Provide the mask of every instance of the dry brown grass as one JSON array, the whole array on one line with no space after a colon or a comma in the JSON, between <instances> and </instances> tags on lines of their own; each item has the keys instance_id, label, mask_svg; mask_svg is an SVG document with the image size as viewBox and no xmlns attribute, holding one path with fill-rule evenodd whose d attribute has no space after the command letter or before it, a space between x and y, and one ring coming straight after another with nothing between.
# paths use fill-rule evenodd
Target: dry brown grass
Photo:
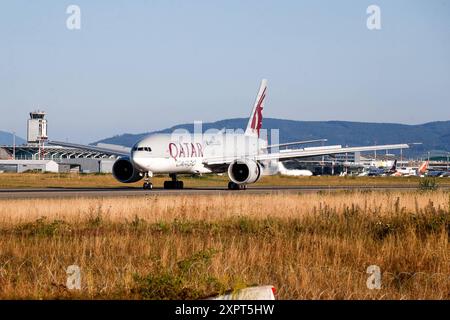
<instances>
[{"instance_id":1,"label":"dry brown grass","mask_svg":"<svg viewBox=\"0 0 450 320\"><path fill-rule=\"evenodd\" d=\"M82 174L26 173L22 174L2 173L0 176L0 188L47 188L51 187L58 188L85 188L108 187L142 187L142 181L130 184L123 184L115 180L111 174ZM407 186L418 186L421 178L417 177L344 177L334 176L294 177L275 175L277 176L265 176L255 185L294 186L292 185L319 186L333 186L337 185L350 186L371 186L375 185L380 186L398 185ZM184 176L180 178L184 181L186 187L210 187L217 186L226 187L228 180L228 176L207 175L199 177ZM169 179L167 176L156 176L152 180L155 187L162 187L164 181ZM450 178L438 178L437 181L440 186L450 186Z\"/></svg>"},{"instance_id":2,"label":"dry brown grass","mask_svg":"<svg viewBox=\"0 0 450 320\"><path fill-rule=\"evenodd\" d=\"M293 195L251 195L239 194L204 196L153 196L133 198L0 200L0 298L197 298L248 285L275 284L280 299L450 299L450 193L442 191L432 192L346 192ZM65 288L67 265L78 264L82 270L82 291L70 291ZM382 289L368 290L366 268L370 265L379 265L382 272Z\"/></svg>"}]
</instances>

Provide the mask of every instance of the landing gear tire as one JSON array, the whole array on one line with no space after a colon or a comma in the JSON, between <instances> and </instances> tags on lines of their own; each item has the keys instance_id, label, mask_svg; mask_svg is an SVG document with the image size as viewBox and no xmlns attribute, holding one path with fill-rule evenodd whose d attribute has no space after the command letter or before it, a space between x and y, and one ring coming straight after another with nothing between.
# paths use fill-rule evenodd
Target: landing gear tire
<instances>
[{"instance_id":1,"label":"landing gear tire","mask_svg":"<svg viewBox=\"0 0 450 320\"><path fill-rule=\"evenodd\" d=\"M184 184L183 181L175 180L177 181L165 181L164 184L164 189L182 189L184 188Z\"/></svg>"},{"instance_id":2,"label":"landing gear tire","mask_svg":"<svg viewBox=\"0 0 450 320\"><path fill-rule=\"evenodd\" d=\"M228 184L228 189L231 190L245 190L247 189L247 185L243 184L237 184L231 181Z\"/></svg>"},{"instance_id":3,"label":"landing gear tire","mask_svg":"<svg viewBox=\"0 0 450 320\"><path fill-rule=\"evenodd\" d=\"M143 187L144 190L152 190L153 188L153 186L151 182L144 182Z\"/></svg>"},{"instance_id":4,"label":"landing gear tire","mask_svg":"<svg viewBox=\"0 0 450 320\"><path fill-rule=\"evenodd\" d=\"M152 175L147 172L145 172L144 176L144 180L143 189L146 190L152 190L153 188L153 186L151 182L150 181L150 176Z\"/></svg>"}]
</instances>

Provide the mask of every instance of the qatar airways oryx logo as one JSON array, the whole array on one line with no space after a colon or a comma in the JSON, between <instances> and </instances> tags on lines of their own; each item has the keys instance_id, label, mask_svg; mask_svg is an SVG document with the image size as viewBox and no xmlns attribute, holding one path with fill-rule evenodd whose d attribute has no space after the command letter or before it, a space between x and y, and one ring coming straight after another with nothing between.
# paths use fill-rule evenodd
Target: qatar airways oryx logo
<instances>
[{"instance_id":1,"label":"qatar airways oryx logo","mask_svg":"<svg viewBox=\"0 0 450 320\"><path fill-rule=\"evenodd\" d=\"M201 143L169 143L169 150L170 156L176 160L179 158L186 158L203 157L203 147Z\"/></svg>"},{"instance_id":2,"label":"qatar airways oryx logo","mask_svg":"<svg viewBox=\"0 0 450 320\"><path fill-rule=\"evenodd\" d=\"M263 108L263 104L266 94L266 89L265 87L259 99L254 112L251 124L251 128L257 132L258 138L260 135L260 130L262 126L262 118L263 120L262 114Z\"/></svg>"}]
</instances>

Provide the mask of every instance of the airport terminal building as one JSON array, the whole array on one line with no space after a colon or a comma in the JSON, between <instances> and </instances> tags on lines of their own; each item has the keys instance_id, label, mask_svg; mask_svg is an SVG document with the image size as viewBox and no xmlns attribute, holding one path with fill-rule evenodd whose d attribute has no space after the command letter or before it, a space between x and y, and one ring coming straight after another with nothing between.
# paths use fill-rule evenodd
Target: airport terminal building
<instances>
[{"instance_id":1,"label":"airport terminal building","mask_svg":"<svg viewBox=\"0 0 450 320\"><path fill-rule=\"evenodd\" d=\"M81 149L45 144L48 138L47 131L47 121L45 118L46 113L42 111L35 111L30 113L30 117L27 123L27 143L23 145L17 145L13 144L5 146L0 146L0 172L19 172L32 171L55 172L106 173L111 173L113 164L116 159L115 155L104 152L94 152Z\"/></svg>"},{"instance_id":2,"label":"airport terminal building","mask_svg":"<svg viewBox=\"0 0 450 320\"><path fill-rule=\"evenodd\" d=\"M30 112L30 116L27 123L27 142L21 146L14 143L10 145L0 146L0 172L18 172L35 171L68 173L68 172L91 173L111 173L113 165L117 158L116 154L108 153L108 149L124 152L128 152L129 148L112 145L102 144L97 145L102 151L95 151L83 149L81 145L79 148L51 144L47 144L48 137L47 132L47 124L46 113L42 111ZM332 155L291 160L284 162L287 169L304 169L309 170L315 175L335 175L344 172L355 172L360 171L360 167L355 164L363 162L363 158L358 151L354 153L338 154Z\"/></svg>"}]
</instances>

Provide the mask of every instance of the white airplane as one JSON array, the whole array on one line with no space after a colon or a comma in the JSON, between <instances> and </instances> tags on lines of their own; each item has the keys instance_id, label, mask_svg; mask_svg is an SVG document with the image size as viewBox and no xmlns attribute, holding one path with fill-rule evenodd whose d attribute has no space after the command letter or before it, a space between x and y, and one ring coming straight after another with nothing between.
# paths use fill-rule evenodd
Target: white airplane
<instances>
[{"instance_id":1,"label":"white airplane","mask_svg":"<svg viewBox=\"0 0 450 320\"><path fill-rule=\"evenodd\" d=\"M278 163L278 170L281 175L292 176L312 176L313 174L310 170L294 169L287 169L284 164L280 161Z\"/></svg>"},{"instance_id":2,"label":"white airplane","mask_svg":"<svg viewBox=\"0 0 450 320\"><path fill-rule=\"evenodd\" d=\"M425 161L418 167L401 167L396 169L396 171L391 175L396 176L423 176L427 170L429 165L429 161Z\"/></svg>"},{"instance_id":3,"label":"white airplane","mask_svg":"<svg viewBox=\"0 0 450 320\"><path fill-rule=\"evenodd\" d=\"M116 149L104 148L80 145L54 141L48 143L62 146L79 148L92 151L107 152L119 156L113 166L113 175L121 183L132 183L144 179L143 189L152 189L151 177L155 174L168 174L172 179L164 182L164 189L183 189L183 182L177 179L177 174L227 173L230 180L227 187L234 190L246 189L247 185L255 183L262 177L264 166L272 160L283 160L332 154L408 148L407 144L382 145L361 147L345 147L337 146L284 150L277 152L272 151L273 146L267 145L267 141L259 137L263 118L262 114L267 93L267 80L263 79L260 86L245 132L239 133L230 133L223 130L212 133L196 133L192 134L175 132L171 134L152 134L137 142L132 148L130 153L121 152ZM293 143L275 145L279 147Z\"/></svg>"}]
</instances>

